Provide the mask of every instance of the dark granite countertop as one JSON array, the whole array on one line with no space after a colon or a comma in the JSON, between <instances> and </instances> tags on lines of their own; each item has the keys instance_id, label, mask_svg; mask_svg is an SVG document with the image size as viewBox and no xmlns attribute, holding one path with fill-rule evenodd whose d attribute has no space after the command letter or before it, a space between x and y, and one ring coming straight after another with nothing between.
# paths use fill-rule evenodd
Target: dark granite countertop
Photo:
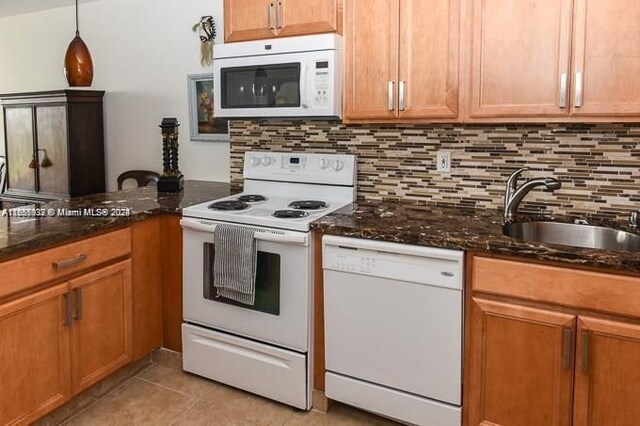
<instances>
[{"instance_id":1,"label":"dark granite countertop","mask_svg":"<svg viewBox=\"0 0 640 426\"><path fill-rule=\"evenodd\" d=\"M604 268L625 273L640 273L640 253L599 250L530 242L515 239L502 235L503 213L496 210L485 210L463 209L420 205L395 201L367 201L354 203L315 221L311 226L327 234L370 239L441 248L458 249L495 255L522 257L535 260L557 262L575 266ZM547 217L521 216L519 220L537 220L552 219L558 221L570 222L576 218L562 217ZM599 221L592 218L588 223L594 225L606 225L633 232L621 224Z\"/></svg>"},{"instance_id":2,"label":"dark granite countertop","mask_svg":"<svg viewBox=\"0 0 640 426\"><path fill-rule=\"evenodd\" d=\"M45 217L20 217L10 216L5 212L0 219L0 261L19 256L31 252L89 236L96 233L118 228L156 214L181 214L182 208L230 195L232 191L228 183L189 180L185 182L185 189L179 193L158 193L155 187L151 186L86 196L48 203L40 206L37 210L27 207L23 211L28 214L41 214ZM65 212L78 212L92 207L97 214L97 208L124 212L124 216L94 217L89 216L71 217L61 217L58 213L59 209Z\"/></svg>"}]
</instances>

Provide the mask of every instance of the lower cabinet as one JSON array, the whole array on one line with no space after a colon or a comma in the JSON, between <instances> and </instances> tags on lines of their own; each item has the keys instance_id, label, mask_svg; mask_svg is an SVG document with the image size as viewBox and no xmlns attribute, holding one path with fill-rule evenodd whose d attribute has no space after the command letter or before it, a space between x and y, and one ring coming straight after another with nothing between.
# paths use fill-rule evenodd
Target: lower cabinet
<instances>
[{"instance_id":1,"label":"lower cabinet","mask_svg":"<svg viewBox=\"0 0 640 426\"><path fill-rule=\"evenodd\" d=\"M70 371L71 367L70 346L70 329L65 325L68 284L62 284L0 306L0 424L27 424L65 402L71 395Z\"/></svg>"},{"instance_id":2,"label":"lower cabinet","mask_svg":"<svg viewBox=\"0 0 640 426\"><path fill-rule=\"evenodd\" d=\"M132 302L131 297L131 261L127 260L82 276L69 282L75 303L73 324L71 328L72 356L73 363L72 376L74 393L80 392L128 363L131 358Z\"/></svg>"},{"instance_id":3,"label":"lower cabinet","mask_svg":"<svg viewBox=\"0 0 640 426\"><path fill-rule=\"evenodd\" d=\"M509 303L501 303L477 298L473 298L471 307L470 358L468 381L468 413L470 425L514 426L567 425L571 422L574 371L573 366L573 346L576 324L576 316L539 309L534 309Z\"/></svg>"},{"instance_id":4,"label":"lower cabinet","mask_svg":"<svg viewBox=\"0 0 640 426\"><path fill-rule=\"evenodd\" d=\"M62 404L70 398L128 363L131 358L132 301L131 260L126 260L83 275L55 286L4 304L0 305L0 425L12 424L28 424Z\"/></svg>"},{"instance_id":5,"label":"lower cabinet","mask_svg":"<svg viewBox=\"0 0 640 426\"><path fill-rule=\"evenodd\" d=\"M637 398L640 394L640 325L580 316L578 320L577 357L575 376L574 415L574 425L601 425L634 426L640 423L640 405Z\"/></svg>"},{"instance_id":6,"label":"lower cabinet","mask_svg":"<svg viewBox=\"0 0 640 426\"><path fill-rule=\"evenodd\" d=\"M588 426L604 425L635 426L640 418L640 404L636 401L640 391L640 324L622 322L523 306L517 303L503 302L474 297L471 301L468 335L468 364L466 403L468 425L517 426L561 425Z\"/></svg>"}]
</instances>

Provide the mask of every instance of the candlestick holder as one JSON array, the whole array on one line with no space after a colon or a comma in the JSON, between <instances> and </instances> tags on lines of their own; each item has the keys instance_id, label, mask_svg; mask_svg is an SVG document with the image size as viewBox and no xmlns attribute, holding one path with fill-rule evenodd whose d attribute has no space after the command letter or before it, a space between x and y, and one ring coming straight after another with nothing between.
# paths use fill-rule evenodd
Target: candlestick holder
<instances>
[{"instance_id":1,"label":"candlestick holder","mask_svg":"<svg viewBox=\"0 0 640 426\"><path fill-rule=\"evenodd\" d=\"M179 134L178 130L179 124L176 118L163 118L162 122L159 127L161 128L163 147L163 173L160 177L157 184L158 192L178 192L182 190L184 185L184 178L179 169L178 160L178 151L179 145L178 140Z\"/></svg>"}]
</instances>

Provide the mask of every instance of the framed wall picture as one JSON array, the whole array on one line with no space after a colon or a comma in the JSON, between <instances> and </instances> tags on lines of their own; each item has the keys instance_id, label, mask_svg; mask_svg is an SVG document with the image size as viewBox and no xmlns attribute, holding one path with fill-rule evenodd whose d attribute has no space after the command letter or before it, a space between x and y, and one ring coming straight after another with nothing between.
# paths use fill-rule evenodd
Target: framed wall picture
<instances>
[{"instance_id":1,"label":"framed wall picture","mask_svg":"<svg viewBox=\"0 0 640 426\"><path fill-rule=\"evenodd\" d=\"M204 74L191 74L187 76L188 80L190 136L191 141L229 141L228 119L219 119L214 117L213 107L214 93L214 82L212 73Z\"/></svg>"}]
</instances>

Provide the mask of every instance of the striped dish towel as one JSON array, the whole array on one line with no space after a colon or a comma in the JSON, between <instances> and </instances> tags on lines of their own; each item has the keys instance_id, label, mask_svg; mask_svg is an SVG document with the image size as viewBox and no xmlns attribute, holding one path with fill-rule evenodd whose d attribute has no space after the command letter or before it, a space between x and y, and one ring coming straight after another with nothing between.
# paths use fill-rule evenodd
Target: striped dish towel
<instances>
[{"instance_id":1,"label":"striped dish towel","mask_svg":"<svg viewBox=\"0 0 640 426\"><path fill-rule=\"evenodd\" d=\"M257 255L257 245L254 237L255 229L217 224L214 235L214 245L215 253L213 269L213 284L217 291L217 297L224 297L244 304L253 306L255 302L255 282Z\"/></svg>"}]
</instances>

